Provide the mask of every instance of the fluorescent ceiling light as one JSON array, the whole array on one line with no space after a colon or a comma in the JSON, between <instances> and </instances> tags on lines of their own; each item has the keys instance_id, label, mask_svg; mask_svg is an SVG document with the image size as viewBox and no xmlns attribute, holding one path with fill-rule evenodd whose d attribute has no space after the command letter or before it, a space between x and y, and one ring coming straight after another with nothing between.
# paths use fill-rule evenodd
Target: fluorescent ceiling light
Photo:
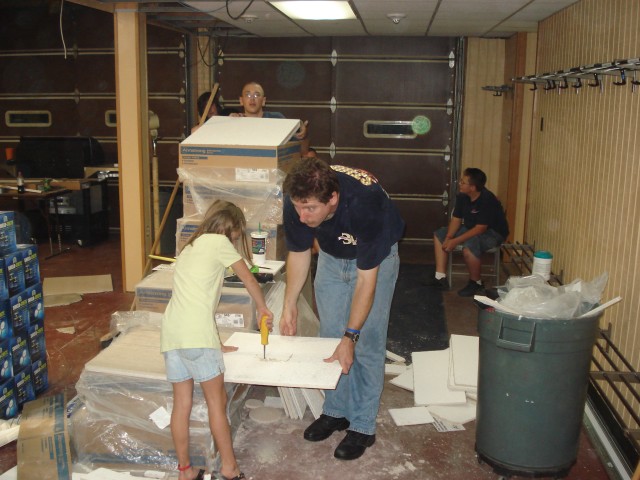
<instances>
[{"instance_id":1,"label":"fluorescent ceiling light","mask_svg":"<svg viewBox=\"0 0 640 480\"><path fill-rule=\"evenodd\" d=\"M276 8L289 17L294 19L311 20L330 20L355 19L356 17L348 2L348 1L301 0L299 0L294 1L279 1L269 2Z\"/></svg>"}]
</instances>

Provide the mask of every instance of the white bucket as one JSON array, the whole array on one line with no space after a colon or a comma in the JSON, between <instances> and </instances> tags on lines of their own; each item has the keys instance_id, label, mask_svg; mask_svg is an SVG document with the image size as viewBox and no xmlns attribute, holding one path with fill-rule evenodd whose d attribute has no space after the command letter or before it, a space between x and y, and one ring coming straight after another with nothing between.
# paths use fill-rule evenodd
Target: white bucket
<instances>
[{"instance_id":1,"label":"white bucket","mask_svg":"<svg viewBox=\"0 0 640 480\"><path fill-rule=\"evenodd\" d=\"M533 257L533 261L532 274L538 275L542 277L547 281L550 279L551 267L553 256L549 251L536 251Z\"/></svg>"}]
</instances>

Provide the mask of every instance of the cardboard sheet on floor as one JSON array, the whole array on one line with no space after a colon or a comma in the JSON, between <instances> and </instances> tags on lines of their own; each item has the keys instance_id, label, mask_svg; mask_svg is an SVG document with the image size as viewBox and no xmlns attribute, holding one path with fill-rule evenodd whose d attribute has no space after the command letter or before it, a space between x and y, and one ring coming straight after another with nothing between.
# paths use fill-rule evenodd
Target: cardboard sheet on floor
<instances>
[{"instance_id":1,"label":"cardboard sheet on floor","mask_svg":"<svg viewBox=\"0 0 640 480\"><path fill-rule=\"evenodd\" d=\"M407 390L412 391L414 390L413 379L414 374L413 371L413 366L409 365L406 369L405 372L392 379L388 382L394 385Z\"/></svg>"},{"instance_id":2,"label":"cardboard sheet on floor","mask_svg":"<svg viewBox=\"0 0 640 480\"><path fill-rule=\"evenodd\" d=\"M99 293L113 291L112 279L110 274L104 275L77 276L61 277L48 277L44 279L43 286L43 296L74 294Z\"/></svg>"},{"instance_id":3,"label":"cardboard sheet on floor","mask_svg":"<svg viewBox=\"0 0 640 480\"><path fill-rule=\"evenodd\" d=\"M405 408L389 409L389 412L395 423L398 426L418 425L423 424L432 423L434 419L429 411L427 407L409 407Z\"/></svg>"},{"instance_id":4,"label":"cardboard sheet on floor","mask_svg":"<svg viewBox=\"0 0 640 480\"><path fill-rule=\"evenodd\" d=\"M431 414L453 423L463 424L476 419L476 402L470 400L462 405L435 405L427 407Z\"/></svg>"},{"instance_id":5,"label":"cardboard sheet on floor","mask_svg":"<svg viewBox=\"0 0 640 480\"><path fill-rule=\"evenodd\" d=\"M479 340L478 336L451 335L450 341L451 345L450 351L451 351L449 383L449 388L460 390L465 390L473 393L477 391L478 362L479 358Z\"/></svg>"},{"instance_id":6,"label":"cardboard sheet on floor","mask_svg":"<svg viewBox=\"0 0 640 480\"><path fill-rule=\"evenodd\" d=\"M44 303L45 307L53 307L57 306L68 305L82 301L82 296L78 294L62 294L58 295L44 295Z\"/></svg>"},{"instance_id":7,"label":"cardboard sheet on floor","mask_svg":"<svg viewBox=\"0 0 640 480\"><path fill-rule=\"evenodd\" d=\"M455 391L448 388L448 383L449 361L450 353L449 349L420 352L412 352L414 379L414 402L416 406L439 405L447 405L462 404L466 403L465 391Z\"/></svg>"},{"instance_id":8,"label":"cardboard sheet on floor","mask_svg":"<svg viewBox=\"0 0 640 480\"><path fill-rule=\"evenodd\" d=\"M238 351L224 354L225 370L225 381L244 384L311 388L316 389L334 389L341 374L341 369L338 362L326 363L322 360L331 356L340 339L328 339L312 337L285 337L277 335L270 335L266 361L262 357L263 350L259 333L234 332L224 344L240 347ZM163 357L160 351L160 329L142 328L131 329L127 334L121 335L113 341L111 345L102 351L85 365L85 369L91 372L104 373L163 380L166 378Z\"/></svg>"}]
</instances>

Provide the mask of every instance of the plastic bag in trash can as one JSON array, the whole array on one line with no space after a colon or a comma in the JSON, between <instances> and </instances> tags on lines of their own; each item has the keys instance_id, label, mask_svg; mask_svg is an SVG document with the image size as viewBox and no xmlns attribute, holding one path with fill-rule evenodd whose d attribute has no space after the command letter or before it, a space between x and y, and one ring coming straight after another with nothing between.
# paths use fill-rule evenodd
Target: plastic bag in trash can
<instances>
[{"instance_id":1,"label":"plastic bag in trash can","mask_svg":"<svg viewBox=\"0 0 640 480\"><path fill-rule=\"evenodd\" d=\"M524 315L536 318L573 318L587 312L599 303L609 275L605 272L590 282L586 282L580 279L575 280L566 286L554 287L546 283L542 277L535 275L520 277L510 277L504 287L499 289L500 303Z\"/></svg>"}]
</instances>

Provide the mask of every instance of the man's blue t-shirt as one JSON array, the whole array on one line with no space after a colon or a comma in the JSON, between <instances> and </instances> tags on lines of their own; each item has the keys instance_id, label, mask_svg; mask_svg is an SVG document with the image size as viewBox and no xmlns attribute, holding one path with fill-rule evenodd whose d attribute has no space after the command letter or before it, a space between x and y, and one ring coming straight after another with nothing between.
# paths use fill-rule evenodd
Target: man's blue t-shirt
<instances>
[{"instance_id":1,"label":"man's blue t-shirt","mask_svg":"<svg viewBox=\"0 0 640 480\"><path fill-rule=\"evenodd\" d=\"M325 221L315 229L301 223L289 196L285 196L283 215L287 246L290 251L297 252L305 251L312 247L313 239L316 238L323 252L342 259L357 259L357 267L362 270L368 270L380 265L390 252L391 246L398 242L403 235L405 224L398 211L384 190L370 173L362 170L333 165L338 177L340 189L339 203L333 217Z\"/></svg>"},{"instance_id":2,"label":"man's blue t-shirt","mask_svg":"<svg viewBox=\"0 0 640 480\"><path fill-rule=\"evenodd\" d=\"M504 211L501 203L493 193L486 189L482 189L480 195L475 201L471 201L468 195L459 193L456 197L456 202L453 214L454 217L463 219L463 224L468 230L478 225L486 225L506 239L509 233L509 230Z\"/></svg>"},{"instance_id":3,"label":"man's blue t-shirt","mask_svg":"<svg viewBox=\"0 0 640 480\"><path fill-rule=\"evenodd\" d=\"M282 113L278 112L263 111L262 119L263 118L270 118L281 119L285 119L284 115Z\"/></svg>"}]
</instances>

